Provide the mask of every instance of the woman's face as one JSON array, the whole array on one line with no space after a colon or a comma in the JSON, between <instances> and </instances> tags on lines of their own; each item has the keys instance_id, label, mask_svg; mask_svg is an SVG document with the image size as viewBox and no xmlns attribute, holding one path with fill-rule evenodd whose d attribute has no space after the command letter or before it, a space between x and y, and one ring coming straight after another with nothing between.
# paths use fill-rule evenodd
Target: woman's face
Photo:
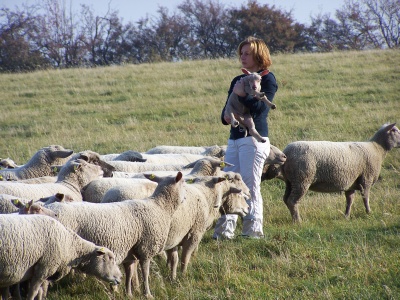
<instances>
[{"instance_id":1,"label":"woman's face","mask_svg":"<svg viewBox=\"0 0 400 300\"><path fill-rule=\"evenodd\" d=\"M245 44L241 49L241 53L240 58L242 65L242 67L252 72L255 72L259 70L259 66L257 64L254 60L249 44Z\"/></svg>"}]
</instances>

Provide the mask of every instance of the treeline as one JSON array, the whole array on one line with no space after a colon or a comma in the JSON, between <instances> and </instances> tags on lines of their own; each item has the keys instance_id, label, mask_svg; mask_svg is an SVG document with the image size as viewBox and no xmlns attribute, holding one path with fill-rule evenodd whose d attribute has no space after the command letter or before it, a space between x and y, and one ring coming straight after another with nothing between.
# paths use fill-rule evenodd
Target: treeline
<instances>
[{"instance_id":1,"label":"treeline","mask_svg":"<svg viewBox=\"0 0 400 300\"><path fill-rule=\"evenodd\" d=\"M398 48L400 41L400 0L346 0L344 6L336 12L334 18L328 14L311 17L310 25L301 24L294 20L291 12L283 11L273 5L261 4L255 0L251 0L237 7L226 7L217 0L185 0L171 13L164 7L160 7L155 16L142 18L134 23L130 22L124 25L117 11L110 10L103 16L96 15L91 7L81 4L79 12L75 12L62 0L45 0L33 5L13 10L5 7L0 8L0 72L15 72L49 68L87 67L129 63L138 64L152 62L234 57L239 42L248 36L256 36L265 40L272 53L283 52L323 52L337 50L359 50L375 48Z\"/></svg>"}]
</instances>

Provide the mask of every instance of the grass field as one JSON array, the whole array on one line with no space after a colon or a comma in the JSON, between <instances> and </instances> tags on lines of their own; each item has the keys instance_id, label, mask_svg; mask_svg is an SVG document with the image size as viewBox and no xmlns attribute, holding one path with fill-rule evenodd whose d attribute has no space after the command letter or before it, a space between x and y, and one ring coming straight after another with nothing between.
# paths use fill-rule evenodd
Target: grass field
<instances>
[{"instance_id":1,"label":"grass field","mask_svg":"<svg viewBox=\"0 0 400 300\"><path fill-rule=\"evenodd\" d=\"M309 192L299 205L303 221L302 225L293 225L289 212L282 200L285 185L279 180L263 181L262 188L264 203L264 224L265 240L251 240L240 238L229 241L218 242L211 239L211 231L207 233L189 267L187 276L172 282L163 260L155 260L151 267L150 287L155 299L400 299L400 149L393 149L387 156L382 167L380 180L373 187L370 194L372 214L366 216L360 195L357 194L350 220L344 219L345 199L343 194L321 194ZM191 146L226 145L230 127L221 125L219 119L221 110L225 102L230 80L241 71L237 60L214 60L118 66L104 68L52 70L23 74L0 74L1 109L0 114L0 158L10 157L20 164L24 163L40 148L53 144L58 144L77 152L88 149L104 154L122 152L126 150L144 151L157 145L186 145ZM269 115L270 141L282 150L290 142L300 140L366 141L385 123L400 122L400 50L382 50L357 52L338 52L322 54L282 54L274 56L271 70L277 77L279 88L274 101L278 108ZM50 288L48 299L127 299L122 293L106 293L102 284L93 279L68 276Z\"/></svg>"}]
</instances>

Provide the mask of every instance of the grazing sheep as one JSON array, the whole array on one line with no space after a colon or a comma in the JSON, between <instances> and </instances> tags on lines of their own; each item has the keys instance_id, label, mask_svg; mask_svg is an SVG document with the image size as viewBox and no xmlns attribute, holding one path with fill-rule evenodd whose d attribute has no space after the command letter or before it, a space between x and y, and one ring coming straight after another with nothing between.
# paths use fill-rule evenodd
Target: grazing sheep
<instances>
[{"instance_id":1,"label":"grazing sheep","mask_svg":"<svg viewBox=\"0 0 400 300\"><path fill-rule=\"evenodd\" d=\"M115 171L115 169L113 166L102 160L100 155L96 152L90 150L86 150L80 152L73 155L70 160L82 159L91 164L97 165L100 166L103 172L103 177L113 177L113 171Z\"/></svg>"},{"instance_id":2,"label":"grazing sheep","mask_svg":"<svg viewBox=\"0 0 400 300\"><path fill-rule=\"evenodd\" d=\"M275 171L278 167L285 163L286 159L287 159L285 154L278 148L276 146L270 145L270 151L268 156L264 163L264 165L261 177L261 181L267 180L273 178L270 178L271 174L272 173L276 174ZM275 177L276 175L272 176Z\"/></svg>"},{"instance_id":3,"label":"grazing sheep","mask_svg":"<svg viewBox=\"0 0 400 300\"><path fill-rule=\"evenodd\" d=\"M57 193L69 194L76 201L82 201L81 189L93 180L102 176L103 172L100 166L88 163L82 159L78 159L73 161L69 161L63 166L58 175L56 183L31 184L15 182L0 182L0 194L5 194L12 195L26 199L36 199L51 196Z\"/></svg>"},{"instance_id":4,"label":"grazing sheep","mask_svg":"<svg viewBox=\"0 0 400 300\"><path fill-rule=\"evenodd\" d=\"M184 168L185 164L186 163L178 164L160 164L156 163L138 162L115 161L109 161L108 163L114 167L116 172L137 173L149 171L161 171L165 170L170 171L180 171Z\"/></svg>"},{"instance_id":5,"label":"grazing sheep","mask_svg":"<svg viewBox=\"0 0 400 300\"><path fill-rule=\"evenodd\" d=\"M225 177L213 176L206 176L194 177L188 180L192 183L186 185L186 200L174 213L169 232L167 241L164 248L167 253L167 261L170 266L173 280L176 278L178 259L178 246L182 246L181 261L181 270L183 274L186 272L192 253L197 249L204 234L212 225L215 220L220 216L220 212L235 214L244 217L248 212L249 207L245 199L250 196L250 191L241 178L240 174L232 172L226 172Z\"/></svg>"},{"instance_id":6,"label":"grazing sheep","mask_svg":"<svg viewBox=\"0 0 400 300\"><path fill-rule=\"evenodd\" d=\"M383 161L388 151L396 147L400 147L400 130L393 124L384 124L368 142L340 142L318 141L299 141L288 144L283 151L288 158L281 168L282 175L287 185L283 199L296 223L301 221L298 209L298 203L308 190L325 193L345 192L347 202L345 216L349 217L356 189L360 191L363 199L366 212L370 214L369 193L371 187L378 179Z\"/></svg>"},{"instance_id":7,"label":"grazing sheep","mask_svg":"<svg viewBox=\"0 0 400 300\"><path fill-rule=\"evenodd\" d=\"M254 122L248 110L239 100L239 96L233 92L229 96L225 107L224 118L230 122L233 127L241 126L245 129L247 128L250 134L259 142L265 143L266 141L258 132L255 128ZM273 103L268 100L264 93L260 92L261 86L261 77L269 73L268 69L264 71L259 74L255 72L253 73L243 68L242 69L243 73L248 74L241 79L244 84L244 89L245 93L250 95L263 102L270 108L274 109L277 107Z\"/></svg>"},{"instance_id":8,"label":"grazing sheep","mask_svg":"<svg viewBox=\"0 0 400 300\"><path fill-rule=\"evenodd\" d=\"M114 160L121 161L140 162L144 162L146 161L143 157L141 153L136 151L130 150L124 152L115 154L108 154L100 155L101 159L104 161L110 161Z\"/></svg>"},{"instance_id":9,"label":"grazing sheep","mask_svg":"<svg viewBox=\"0 0 400 300\"><path fill-rule=\"evenodd\" d=\"M117 264L123 263L127 278L131 278L132 264L138 260L141 266L144 283L145 297L151 297L148 280L150 261L153 257L162 251L167 238L172 216L184 198L184 183L182 173L178 172L176 176L160 177L151 178L159 184L151 197L141 200L131 200L115 203L106 203L98 204L85 202L64 204L60 203L53 203L47 206L57 213L59 221L85 239L104 246L112 250L115 254ZM127 295L131 295L131 284L129 280L126 284Z\"/></svg>"},{"instance_id":10,"label":"grazing sheep","mask_svg":"<svg viewBox=\"0 0 400 300\"><path fill-rule=\"evenodd\" d=\"M53 165L61 165L65 163L67 159L73 152L72 150L65 149L61 146L57 145L50 145L52 146L45 147L37 151L27 163L19 167L12 169L8 169L0 170L0 175L3 179L8 181L17 180L27 179L36 177L47 176L53 176L54 174Z\"/></svg>"},{"instance_id":11,"label":"grazing sheep","mask_svg":"<svg viewBox=\"0 0 400 300\"><path fill-rule=\"evenodd\" d=\"M157 184L151 181L146 178L101 178L92 181L86 186L82 190L83 201L95 203L100 203L104 197L107 192L111 189L121 186L129 186L131 190L135 190L138 192L138 196L133 199L138 199L145 198L149 196L153 193L155 188ZM175 171L175 176L178 171ZM115 202L113 201L105 201L108 202Z\"/></svg>"},{"instance_id":12,"label":"grazing sheep","mask_svg":"<svg viewBox=\"0 0 400 300\"><path fill-rule=\"evenodd\" d=\"M41 287L47 280L54 281L62 279L73 267L87 274L93 275L107 282L114 284L120 284L122 275L116 263L114 254L107 248L98 246L81 238L76 234L51 217L40 215L1 215L0 220L0 240L1 244L0 259L0 286L3 296L8 296L8 287L29 280L27 299L33 300L38 294Z\"/></svg>"},{"instance_id":13,"label":"grazing sheep","mask_svg":"<svg viewBox=\"0 0 400 300\"><path fill-rule=\"evenodd\" d=\"M109 189L105 192L101 202L104 203L117 202L129 199L137 199L144 198L151 194L155 187L154 182L146 180L144 181L135 181L135 183L120 183ZM222 168L231 164L223 162L218 159L210 157L205 157L197 161L186 166L192 168L186 172L181 172L186 176L215 176L220 174L221 168ZM172 175L171 172L177 172L175 171L153 171L155 172L135 173L140 178L147 178L154 175L163 176ZM84 194L92 200L100 187L95 188L93 187L105 179L94 181L88 186L94 186L89 190L85 190ZM116 179L115 182L119 182Z\"/></svg>"},{"instance_id":14,"label":"grazing sheep","mask_svg":"<svg viewBox=\"0 0 400 300\"><path fill-rule=\"evenodd\" d=\"M16 164L12 159L8 158L4 159L0 159L0 169L13 169L18 167L20 166Z\"/></svg>"},{"instance_id":15,"label":"grazing sheep","mask_svg":"<svg viewBox=\"0 0 400 300\"><path fill-rule=\"evenodd\" d=\"M43 206L43 204L36 203L32 200L31 200L26 203L24 203L17 199L12 199L11 201L14 206L18 209L18 214L35 214L46 215L55 218L57 218L57 214L53 211Z\"/></svg>"},{"instance_id":16,"label":"grazing sheep","mask_svg":"<svg viewBox=\"0 0 400 300\"><path fill-rule=\"evenodd\" d=\"M153 147L144 153L148 154L166 154L170 153L181 154L186 153L191 154L195 154L207 156L211 156L219 158L223 158L225 156L226 146L220 146L216 145L203 147L189 146L169 146L164 145L160 146Z\"/></svg>"}]
</instances>

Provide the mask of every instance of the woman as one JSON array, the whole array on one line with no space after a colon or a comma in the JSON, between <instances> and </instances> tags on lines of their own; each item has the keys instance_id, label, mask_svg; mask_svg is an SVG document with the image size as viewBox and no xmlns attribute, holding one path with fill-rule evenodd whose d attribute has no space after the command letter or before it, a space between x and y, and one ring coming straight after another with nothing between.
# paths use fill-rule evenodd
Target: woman
<instances>
[{"instance_id":1,"label":"woman","mask_svg":"<svg viewBox=\"0 0 400 300\"><path fill-rule=\"evenodd\" d=\"M224 171L232 171L240 173L244 181L251 191L251 198L248 202L249 206L249 214L243 218L242 236L254 238L259 238L263 237L263 202L260 189L261 177L263 166L270 150L270 143L268 137L268 128L267 117L269 110L265 103L256 99L244 92L244 86L241 78L247 75L243 74L234 78L231 83L227 98L233 92L239 96L239 101L245 105L249 109L254 121L256 129L266 141L265 143L260 143L245 130L240 127L231 127L225 158L225 161L235 166L225 168ZM265 70L268 70L272 63L269 50L263 40L252 37L249 37L239 44L238 51L239 59L243 67L251 72L256 72L260 73ZM230 239L234 238L234 233L237 223L237 215L225 215L217 220L213 236L214 239ZM262 77L261 86L261 92L264 92L268 99L272 101L278 88L274 74L270 72ZM230 124L229 121L224 119L225 106L221 116L221 120L224 125Z\"/></svg>"}]
</instances>

